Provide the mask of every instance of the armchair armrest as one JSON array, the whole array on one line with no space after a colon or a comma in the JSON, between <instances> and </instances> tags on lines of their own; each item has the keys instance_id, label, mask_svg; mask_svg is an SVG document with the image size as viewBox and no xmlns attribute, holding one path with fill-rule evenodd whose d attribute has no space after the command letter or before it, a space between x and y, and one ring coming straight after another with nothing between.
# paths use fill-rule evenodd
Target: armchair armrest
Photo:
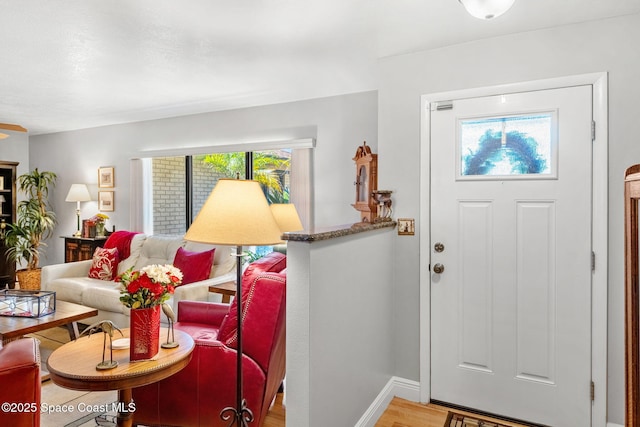
<instances>
[{"instance_id":1,"label":"armchair armrest","mask_svg":"<svg viewBox=\"0 0 640 427\"><path fill-rule=\"evenodd\" d=\"M229 310L229 304L216 303L203 301L180 301L178 304L179 308L178 313L178 322L205 324L219 326Z\"/></svg>"},{"instance_id":2,"label":"armchair armrest","mask_svg":"<svg viewBox=\"0 0 640 427\"><path fill-rule=\"evenodd\" d=\"M36 339L28 337L7 343L0 350L0 383L5 385L0 392L0 401L5 402L27 403L36 405L39 409L41 402L40 355L39 350L39 343ZM3 413L2 418L2 424L16 426L40 426L40 415L39 411L26 411L11 413ZM12 384L11 388L6 386Z\"/></svg>"},{"instance_id":3,"label":"armchair armrest","mask_svg":"<svg viewBox=\"0 0 640 427\"><path fill-rule=\"evenodd\" d=\"M9 342L0 348L0 378L7 373L22 368L30 368L32 369L40 367L40 363L39 344L37 340L33 338L27 338Z\"/></svg>"},{"instance_id":4,"label":"armchair armrest","mask_svg":"<svg viewBox=\"0 0 640 427\"><path fill-rule=\"evenodd\" d=\"M50 282L59 278L68 277L87 277L93 260L85 260L81 261L67 263L50 265L42 267L41 276L41 286L43 290L47 290Z\"/></svg>"}]
</instances>

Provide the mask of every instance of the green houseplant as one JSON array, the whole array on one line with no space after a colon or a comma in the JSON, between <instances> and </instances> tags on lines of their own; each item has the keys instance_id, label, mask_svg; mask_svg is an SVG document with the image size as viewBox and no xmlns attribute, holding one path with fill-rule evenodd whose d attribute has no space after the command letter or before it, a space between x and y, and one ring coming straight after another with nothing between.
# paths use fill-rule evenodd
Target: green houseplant
<instances>
[{"instance_id":1,"label":"green houseplant","mask_svg":"<svg viewBox=\"0 0 640 427\"><path fill-rule=\"evenodd\" d=\"M39 262L41 253L46 245L44 241L50 236L56 224L56 217L49 204L48 197L50 189L54 187L57 177L55 173L46 171L40 172L37 168L30 172L19 176L17 180L18 190L24 193L27 198L19 202L17 208L17 219L15 223L7 225L7 230L5 236L5 242L7 249L6 256L11 261L26 265L26 269L16 272L21 289L40 289L40 275Z\"/></svg>"}]
</instances>

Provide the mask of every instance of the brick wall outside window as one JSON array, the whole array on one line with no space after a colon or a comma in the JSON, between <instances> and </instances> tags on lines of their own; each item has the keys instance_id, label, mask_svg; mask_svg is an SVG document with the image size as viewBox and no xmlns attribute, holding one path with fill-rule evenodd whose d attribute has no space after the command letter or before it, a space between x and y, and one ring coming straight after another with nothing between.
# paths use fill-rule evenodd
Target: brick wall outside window
<instances>
[{"instance_id":1,"label":"brick wall outside window","mask_svg":"<svg viewBox=\"0 0 640 427\"><path fill-rule=\"evenodd\" d=\"M186 211L185 206L186 200L185 157L167 157L163 158L154 158L152 162L153 168L153 234L178 235L186 233ZM206 200L218 179L223 177L194 156L193 163L193 188L194 218Z\"/></svg>"}]
</instances>

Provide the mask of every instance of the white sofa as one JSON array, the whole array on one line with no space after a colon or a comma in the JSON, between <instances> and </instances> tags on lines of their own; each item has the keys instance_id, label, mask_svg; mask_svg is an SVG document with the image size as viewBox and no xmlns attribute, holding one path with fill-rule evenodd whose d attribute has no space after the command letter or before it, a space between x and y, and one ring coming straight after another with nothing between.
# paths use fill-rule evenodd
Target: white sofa
<instances>
[{"instance_id":1,"label":"white sofa","mask_svg":"<svg viewBox=\"0 0 640 427\"><path fill-rule=\"evenodd\" d=\"M209 279L179 286L168 301L177 316L178 301L185 300L210 301L208 286L235 280L235 258L232 254L232 246L214 246L184 241L183 237L160 236L148 236L144 234L136 234L131 241L130 256L118 263L118 275L132 267L136 270L150 264L172 264L179 246L189 251L200 252L215 247L214 261ZM86 320L87 324L102 320L110 320L120 328L129 327L129 310L119 300L121 286L118 282L89 278L88 274L93 260L83 261L45 266L42 268L41 289L49 291L55 291L57 300L75 303L99 309L98 316ZM167 320L163 313L162 322L166 324Z\"/></svg>"}]
</instances>

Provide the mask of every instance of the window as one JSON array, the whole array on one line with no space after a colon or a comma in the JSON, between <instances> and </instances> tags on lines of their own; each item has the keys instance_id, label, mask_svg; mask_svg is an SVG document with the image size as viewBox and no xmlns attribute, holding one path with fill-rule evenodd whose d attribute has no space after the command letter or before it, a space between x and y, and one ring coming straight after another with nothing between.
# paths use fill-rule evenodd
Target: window
<instances>
[{"instance_id":1,"label":"window","mask_svg":"<svg viewBox=\"0 0 640 427\"><path fill-rule=\"evenodd\" d=\"M482 176L500 178L524 178L528 177L547 178L555 177L556 152L554 150L557 146L555 129L556 117L555 113L532 114L500 117L465 119L459 121L459 143L458 147L459 169L459 179Z\"/></svg>"},{"instance_id":2,"label":"window","mask_svg":"<svg viewBox=\"0 0 640 427\"><path fill-rule=\"evenodd\" d=\"M246 152L213 153L204 155L165 157L157 157L152 160L153 198L153 234L184 234L198 213L217 182L220 178L237 178L254 179L261 183L266 197L269 203L290 203L291 149Z\"/></svg>"}]
</instances>

